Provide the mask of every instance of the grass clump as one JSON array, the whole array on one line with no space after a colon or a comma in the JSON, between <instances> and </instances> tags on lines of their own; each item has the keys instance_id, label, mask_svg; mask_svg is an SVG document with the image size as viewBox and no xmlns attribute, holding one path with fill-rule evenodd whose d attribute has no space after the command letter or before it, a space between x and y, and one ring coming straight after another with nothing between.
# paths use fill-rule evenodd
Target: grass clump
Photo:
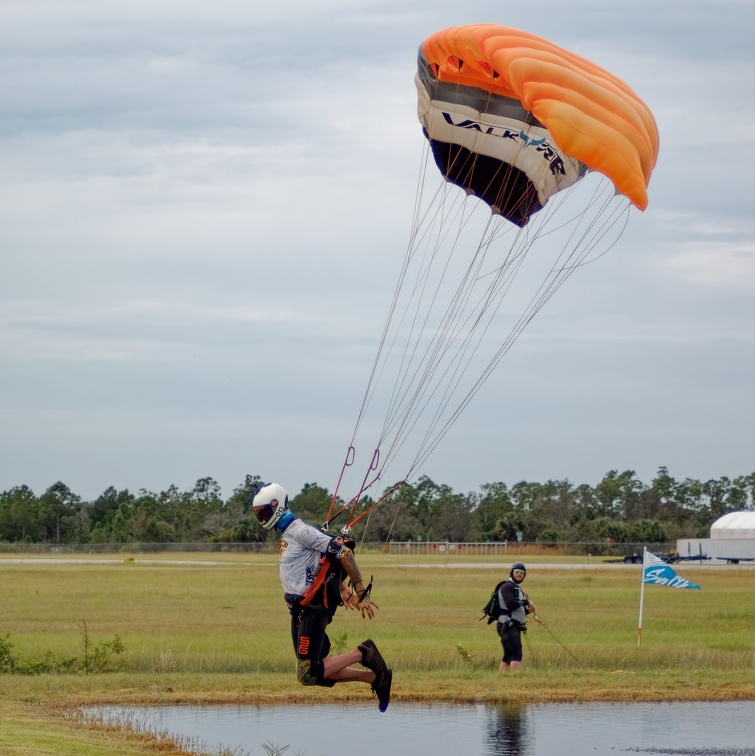
<instances>
[{"instance_id":1,"label":"grass clump","mask_svg":"<svg viewBox=\"0 0 755 756\"><path fill-rule=\"evenodd\" d=\"M80 654L58 656L51 650L45 651L42 655L22 658L14 652L14 646L10 634L0 637L0 673L14 673L32 675L51 673L101 673L115 670L114 659L126 651L126 647L117 633L112 639L93 642L90 638L86 623L83 620L80 624L81 631L80 644Z\"/></svg>"}]
</instances>

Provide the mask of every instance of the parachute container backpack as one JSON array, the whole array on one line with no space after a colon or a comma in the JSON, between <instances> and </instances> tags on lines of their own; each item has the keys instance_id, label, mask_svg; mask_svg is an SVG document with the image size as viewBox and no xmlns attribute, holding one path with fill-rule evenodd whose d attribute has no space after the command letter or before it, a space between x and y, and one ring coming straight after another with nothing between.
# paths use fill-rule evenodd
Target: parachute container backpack
<instances>
[{"instance_id":1,"label":"parachute container backpack","mask_svg":"<svg viewBox=\"0 0 755 756\"><path fill-rule=\"evenodd\" d=\"M487 620L488 625L498 620L502 610L499 597L499 592L505 581L500 581L495 587L487 603L482 609L482 617L477 621Z\"/></svg>"}]
</instances>

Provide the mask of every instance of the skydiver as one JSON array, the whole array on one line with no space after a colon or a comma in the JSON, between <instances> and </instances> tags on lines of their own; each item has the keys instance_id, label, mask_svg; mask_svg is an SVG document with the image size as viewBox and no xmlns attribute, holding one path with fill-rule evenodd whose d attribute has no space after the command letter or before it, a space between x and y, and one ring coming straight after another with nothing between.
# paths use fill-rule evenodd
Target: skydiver
<instances>
[{"instance_id":1,"label":"skydiver","mask_svg":"<svg viewBox=\"0 0 755 756\"><path fill-rule=\"evenodd\" d=\"M520 562L516 562L511 567L509 577L501 586L499 590L499 603L501 609L496 627L503 647L503 658L498 669L502 671L516 671L521 668L522 654L521 632L526 632L525 615L536 612L536 606L529 599L522 589L521 584L526 576L526 566Z\"/></svg>"},{"instance_id":2,"label":"skydiver","mask_svg":"<svg viewBox=\"0 0 755 756\"><path fill-rule=\"evenodd\" d=\"M364 640L355 650L336 656L328 656L331 646L326 630L339 606L359 611L363 618L372 619L378 606L371 600L370 587L366 587L353 553L354 542L346 538L325 533L296 517L288 507L287 491L277 484L268 484L253 497L252 507L257 519L266 530L274 529L281 534L280 578L291 617L291 634L297 661L297 679L302 685L330 687L339 682L361 682L369 684L378 701L379 712L385 712L390 702L392 673L372 640ZM360 664L367 669L355 668L354 664Z\"/></svg>"}]
</instances>

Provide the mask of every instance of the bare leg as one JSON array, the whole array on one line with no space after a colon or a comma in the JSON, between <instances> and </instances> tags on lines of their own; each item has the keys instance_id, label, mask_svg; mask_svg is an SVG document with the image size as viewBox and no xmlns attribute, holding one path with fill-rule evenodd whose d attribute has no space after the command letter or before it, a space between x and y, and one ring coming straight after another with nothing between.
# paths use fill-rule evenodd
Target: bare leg
<instances>
[{"instance_id":1,"label":"bare leg","mask_svg":"<svg viewBox=\"0 0 755 756\"><path fill-rule=\"evenodd\" d=\"M324 660L324 675L326 678L335 679L339 682L348 682L357 681L371 684L375 679L375 673L369 670L352 668L351 665L360 663L362 659L362 652L358 649L348 653L332 657L326 657Z\"/></svg>"},{"instance_id":2,"label":"bare leg","mask_svg":"<svg viewBox=\"0 0 755 756\"><path fill-rule=\"evenodd\" d=\"M520 670L521 666L521 661L512 661L510 664L502 661L500 664L499 669L501 671L516 671Z\"/></svg>"}]
</instances>

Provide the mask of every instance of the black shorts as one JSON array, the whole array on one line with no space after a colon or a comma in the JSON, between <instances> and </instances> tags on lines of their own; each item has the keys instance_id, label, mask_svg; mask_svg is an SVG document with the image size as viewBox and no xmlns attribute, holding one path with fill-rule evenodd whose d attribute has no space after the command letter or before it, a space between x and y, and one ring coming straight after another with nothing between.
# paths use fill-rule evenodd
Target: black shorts
<instances>
[{"instance_id":1,"label":"black shorts","mask_svg":"<svg viewBox=\"0 0 755 756\"><path fill-rule=\"evenodd\" d=\"M521 662L522 658L522 652L521 631L518 625L513 622L501 623L499 622L497 626L498 633L501 639L503 650L503 656L502 660L504 663L517 662Z\"/></svg>"},{"instance_id":2,"label":"black shorts","mask_svg":"<svg viewBox=\"0 0 755 756\"><path fill-rule=\"evenodd\" d=\"M317 685L331 687L337 681L324 678L324 660L330 652L331 644L326 629L334 617L330 611L320 606L314 607L304 607L296 603L288 603L291 615L291 635L296 657L298 661L308 660L310 673L316 680Z\"/></svg>"}]
</instances>

